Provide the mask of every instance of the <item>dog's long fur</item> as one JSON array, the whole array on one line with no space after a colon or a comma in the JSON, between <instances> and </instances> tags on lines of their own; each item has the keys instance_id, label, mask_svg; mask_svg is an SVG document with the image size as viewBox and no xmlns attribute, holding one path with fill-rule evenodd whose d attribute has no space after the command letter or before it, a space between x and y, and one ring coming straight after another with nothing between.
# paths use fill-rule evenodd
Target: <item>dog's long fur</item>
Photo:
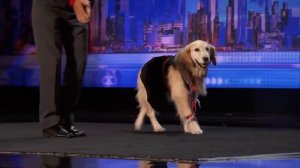
<instances>
[{"instance_id":1,"label":"dog's long fur","mask_svg":"<svg viewBox=\"0 0 300 168\"><path fill-rule=\"evenodd\" d=\"M207 43L201 40L197 40L189 44L177 53L171 66L169 66L166 72L167 84L171 101L174 103L177 110L177 113L183 124L184 132L194 134L199 134L203 133L197 121L193 115L190 103L189 97L191 93L189 88L193 86L192 85L196 86L196 96L200 95L204 96L207 94L205 82L205 78L207 75L208 67L211 62L216 66L216 52L214 47ZM164 129L157 120L154 109L153 108L148 101L147 90L141 78L141 69L138 75L137 86L137 93L136 97L138 101L140 110L135 122L135 130L140 130L143 124L145 115L149 117L150 121L155 132L160 132L165 131L165 127ZM187 117L192 116L194 117Z\"/></svg>"}]
</instances>

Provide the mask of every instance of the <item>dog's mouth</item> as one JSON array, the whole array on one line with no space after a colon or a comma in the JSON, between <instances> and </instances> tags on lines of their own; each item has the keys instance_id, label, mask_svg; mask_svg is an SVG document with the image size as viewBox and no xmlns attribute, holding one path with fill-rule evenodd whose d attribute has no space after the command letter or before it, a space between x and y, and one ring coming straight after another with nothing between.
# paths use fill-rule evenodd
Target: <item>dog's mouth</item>
<instances>
[{"instance_id":1,"label":"dog's mouth","mask_svg":"<svg viewBox=\"0 0 300 168\"><path fill-rule=\"evenodd\" d=\"M196 63L198 67L200 67L202 69L207 69L208 65L207 63L201 64L199 61L195 60Z\"/></svg>"},{"instance_id":2,"label":"dog's mouth","mask_svg":"<svg viewBox=\"0 0 300 168\"><path fill-rule=\"evenodd\" d=\"M201 77L199 76L206 77L207 75L208 69L208 65L210 64L206 63L202 63L202 65L199 61L195 60L196 65L199 69L200 70L196 73L199 74L196 76L198 76Z\"/></svg>"}]
</instances>

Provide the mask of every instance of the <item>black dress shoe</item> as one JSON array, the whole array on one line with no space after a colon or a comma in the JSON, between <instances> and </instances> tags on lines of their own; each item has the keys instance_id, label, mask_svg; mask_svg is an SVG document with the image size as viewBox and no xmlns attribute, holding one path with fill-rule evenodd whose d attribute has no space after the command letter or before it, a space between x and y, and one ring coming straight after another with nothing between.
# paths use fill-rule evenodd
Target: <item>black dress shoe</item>
<instances>
[{"instance_id":1,"label":"black dress shoe","mask_svg":"<svg viewBox=\"0 0 300 168\"><path fill-rule=\"evenodd\" d=\"M78 130L77 127L76 129L74 125L70 125L72 126L63 126L64 129L69 132L72 133L74 137L81 137L86 136L86 135L85 131L81 130Z\"/></svg>"},{"instance_id":2,"label":"black dress shoe","mask_svg":"<svg viewBox=\"0 0 300 168\"><path fill-rule=\"evenodd\" d=\"M70 138L74 137L73 133L68 132L68 131L61 126L57 125L58 126L51 127L43 130L42 133L43 131L43 136L45 137L49 137L49 138L53 137L58 138Z\"/></svg>"}]
</instances>

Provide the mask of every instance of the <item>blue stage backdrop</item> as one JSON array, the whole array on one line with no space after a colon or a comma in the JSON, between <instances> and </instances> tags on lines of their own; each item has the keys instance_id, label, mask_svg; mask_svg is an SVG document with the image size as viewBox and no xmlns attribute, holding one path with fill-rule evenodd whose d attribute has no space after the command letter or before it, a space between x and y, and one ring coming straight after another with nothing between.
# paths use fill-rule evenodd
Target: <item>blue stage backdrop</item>
<instances>
[{"instance_id":1,"label":"blue stage backdrop","mask_svg":"<svg viewBox=\"0 0 300 168\"><path fill-rule=\"evenodd\" d=\"M209 88L300 88L300 1L294 0L95 0L89 32L90 37L88 64L84 81L84 87L125 87L131 88L136 87L137 72L145 62L153 57L161 55L174 55L176 51L192 41L199 39L206 41L217 47L218 66L211 66L206 82ZM39 70L32 32L30 11L32 0L12 0L10 1L0 1L0 29L0 86L38 86Z\"/></svg>"}]
</instances>

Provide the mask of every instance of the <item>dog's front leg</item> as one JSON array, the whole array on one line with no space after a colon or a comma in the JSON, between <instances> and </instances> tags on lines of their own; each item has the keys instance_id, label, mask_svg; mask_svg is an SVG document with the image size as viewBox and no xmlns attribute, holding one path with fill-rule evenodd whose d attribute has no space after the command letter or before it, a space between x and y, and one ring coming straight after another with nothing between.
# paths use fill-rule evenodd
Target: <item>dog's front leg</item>
<instances>
[{"instance_id":1,"label":"dog's front leg","mask_svg":"<svg viewBox=\"0 0 300 168\"><path fill-rule=\"evenodd\" d=\"M188 104L189 103L181 102L183 100L178 100L180 101L176 103L175 103L177 107L178 112L180 116L181 120L183 124L184 132L194 134L202 134L203 132L203 131L200 127L198 123L196 118L192 112Z\"/></svg>"},{"instance_id":2,"label":"dog's front leg","mask_svg":"<svg viewBox=\"0 0 300 168\"><path fill-rule=\"evenodd\" d=\"M184 128L185 132L193 134L202 134L203 132L203 131L200 127L197 121L198 120L187 120L187 119L183 121Z\"/></svg>"},{"instance_id":3,"label":"dog's front leg","mask_svg":"<svg viewBox=\"0 0 300 168\"><path fill-rule=\"evenodd\" d=\"M172 100L175 104L177 111L178 114L183 124L184 130L187 133L195 134L199 134L203 133L203 132L200 127L191 110L191 108L189 104L188 97L189 93L185 87L185 85L181 79L182 79L179 73L174 70L174 72L171 68L169 75L169 84L171 91L171 96ZM188 116L192 116L191 118Z\"/></svg>"}]
</instances>

